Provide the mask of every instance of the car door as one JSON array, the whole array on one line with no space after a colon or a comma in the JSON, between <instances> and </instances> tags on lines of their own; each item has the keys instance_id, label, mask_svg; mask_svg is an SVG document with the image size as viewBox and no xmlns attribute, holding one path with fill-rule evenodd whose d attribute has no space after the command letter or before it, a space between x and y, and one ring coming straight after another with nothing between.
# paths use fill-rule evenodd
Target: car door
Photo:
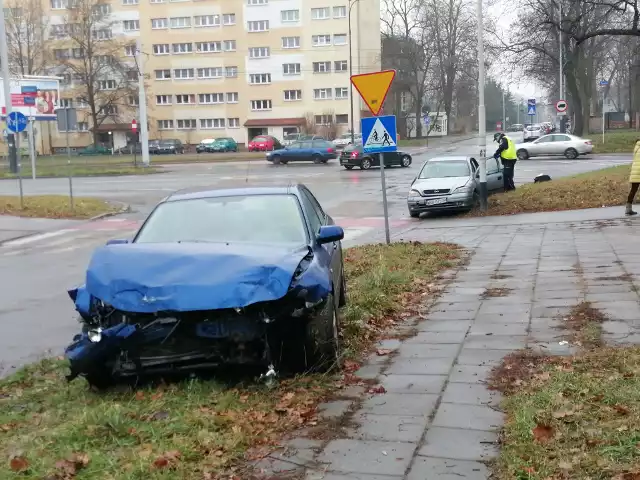
<instances>
[{"instance_id":1,"label":"car door","mask_svg":"<svg viewBox=\"0 0 640 480\"><path fill-rule=\"evenodd\" d=\"M297 160L311 161L313 153L313 142L309 140L301 141L299 148L296 153Z\"/></svg>"},{"instance_id":2,"label":"car door","mask_svg":"<svg viewBox=\"0 0 640 480\"><path fill-rule=\"evenodd\" d=\"M326 244L322 246L329 256L330 260L331 275L334 286L339 287L342 274L342 256L341 243L338 241L332 243ZM328 224L333 224L333 220L325 213L315 197L307 188L303 188L302 191L310 208L313 212L314 216L310 214L311 217L315 216L318 220L319 224L318 228Z\"/></svg>"},{"instance_id":3,"label":"car door","mask_svg":"<svg viewBox=\"0 0 640 480\"><path fill-rule=\"evenodd\" d=\"M540 138L532 142L528 149L530 155L548 155L552 149L552 135L547 135Z\"/></svg>"},{"instance_id":4,"label":"car door","mask_svg":"<svg viewBox=\"0 0 640 480\"><path fill-rule=\"evenodd\" d=\"M503 174L500 163L494 158L492 157L487 159L486 165L487 175L487 188L489 192L494 192L499 190L503 188L504 184L503 179Z\"/></svg>"},{"instance_id":5,"label":"car door","mask_svg":"<svg viewBox=\"0 0 640 480\"><path fill-rule=\"evenodd\" d=\"M283 158L284 158L288 161L295 160L297 150L298 150L300 146L300 142L293 142L288 146L283 149L282 154Z\"/></svg>"},{"instance_id":6,"label":"car door","mask_svg":"<svg viewBox=\"0 0 640 480\"><path fill-rule=\"evenodd\" d=\"M553 139L552 143L553 147L549 153L555 155L563 155L567 148L571 147L571 140L569 136L561 134L556 134L552 135Z\"/></svg>"}]
</instances>

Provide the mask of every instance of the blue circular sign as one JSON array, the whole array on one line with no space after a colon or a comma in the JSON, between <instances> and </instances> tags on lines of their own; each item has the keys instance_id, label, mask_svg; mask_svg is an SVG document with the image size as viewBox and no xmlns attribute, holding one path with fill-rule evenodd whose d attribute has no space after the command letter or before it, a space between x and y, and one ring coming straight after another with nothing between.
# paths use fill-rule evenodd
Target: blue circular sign
<instances>
[{"instance_id":1,"label":"blue circular sign","mask_svg":"<svg viewBox=\"0 0 640 480\"><path fill-rule=\"evenodd\" d=\"M28 124L28 120L26 116L20 112L14 111L9 114L7 120L7 129L14 133L19 133L25 130Z\"/></svg>"}]
</instances>

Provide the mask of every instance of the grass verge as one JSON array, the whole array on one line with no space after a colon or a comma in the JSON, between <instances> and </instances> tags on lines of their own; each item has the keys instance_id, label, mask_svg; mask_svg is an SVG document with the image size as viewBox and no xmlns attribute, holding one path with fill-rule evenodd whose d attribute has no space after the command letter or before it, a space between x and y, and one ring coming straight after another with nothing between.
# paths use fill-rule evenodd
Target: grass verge
<instances>
[{"instance_id":1,"label":"grass verge","mask_svg":"<svg viewBox=\"0 0 640 480\"><path fill-rule=\"evenodd\" d=\"M66 162L55 165L40 164L36 166L36 175L38 178L43 177L66 177L70 176L75 177L108 176L139 175L143 175L159 173L159 169L152 167L144 168L140 166L136 167L122 164L88 164L72 163L70 167ZM30 165L23 165L20 175L24 178L31 178L32 174L32 170ZM0 178L10 178L17 179L19 175L11 173L7 168L0 170Z\"/></svg>"},{"instance_id":2,"label":"grass verge","mask_svg":"<svg viewBox=\"0 0 640 480\"><path fill-rule=\"evenodd\" d=\"M520 186L514 191L493 195L489 198L489 209L485 212L475 210L466 215L473 216L502 215L595 208L624 205L630 188L628 181L630 165L621 165L569 177L536 184L528 184Z\"/></svg>"},{"instance_id":3,"label":"grass verge","mask_svg":"<svg viewBox=\"0 0 640 480\"><path fill-rule=\"evenodd\" d=\"M85 197L74 197L74 208L71 207L69 196L63 195L40 195L38 196L24 196L24 205L21 205L19 196L0 196L0 215L7 215L23 217L61 219L65 218L70 219L87 219L102 214L116 212L118 208L101 199Z\"/></svg>"},{"instance_id":4,"label":"grass verge","mask_svg":"<svg viewBox=\"0 0 640 480\"><path fill-rule=\"evenodd\" d=\"M65 382L66 362L59 360L46 360L23 369L7 379L0 380L0 478L43 479L55 480L84 479L152 480L171 479L197 480L224 478L250 478L238 467L243 461L259 458L275 446L282 435L299 427L317 425L316 404L331 394L341 383L337 376L306 376L283 381L274 390L253 382L231 387L217 381L194 379L182 383L99 394L90 391L83 381ZM348 305L343 313L343 338L351 358L356 358L391 326L419 308L433 289L438 275L446 268L454 265L463 253L454 245L442 244L400 243L387 246L364 246L345 250L345 268L347 276Z\"/></svg>"},{"instance_id":5,"label":"grass verge","mask_svg":"<svg viewBox=\"0 0 640 480\"><path fill-rule=\"evenodd\" d=\"M631 155L633 151L635 143L640 136L640 132L633 130L613 130L605 133L605 140L603 144L601 133L597 133L589 134L588 137L594 142L594 153L627 153Z\"/></svg>"},{"instance_id":6,"label":"grass verge","mask_svg":"<svg viewBox=\"0 0 640 480\"><path fill-rule=\"evenodd\" d=\"M491 388L502 391L505 396L502 407L508 417L501 437L502 448L500 456L493 465L495 478L499 480L520 480L601 479L632 480L640 477L640 348L600 347L600 325L604 319L603 315L586 302L576 306L564 320L566 329L572 332L572 341L584 348L577 355L570 357L555 357L536 355L526 351L512 353L493 372L489 382Z\"/></svg>"}]
</instances>

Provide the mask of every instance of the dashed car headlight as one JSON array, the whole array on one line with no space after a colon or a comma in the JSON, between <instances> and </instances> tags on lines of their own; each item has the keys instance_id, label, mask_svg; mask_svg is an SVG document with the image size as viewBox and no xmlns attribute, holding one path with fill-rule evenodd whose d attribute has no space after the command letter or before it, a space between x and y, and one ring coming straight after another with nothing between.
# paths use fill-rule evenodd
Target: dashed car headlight
<instances>
[{"instance_id":1,"label":"dashed car headlight","mask_svg":"<svg viewBox=\"0 0 640 480\"><path fill-rule=\"evenodd\" d=\"M411 189L409 192L408 197L409 199L416 198L420 198L421 196L420 192L419 191L415 189Z\"/></svg>"}]
</instances>

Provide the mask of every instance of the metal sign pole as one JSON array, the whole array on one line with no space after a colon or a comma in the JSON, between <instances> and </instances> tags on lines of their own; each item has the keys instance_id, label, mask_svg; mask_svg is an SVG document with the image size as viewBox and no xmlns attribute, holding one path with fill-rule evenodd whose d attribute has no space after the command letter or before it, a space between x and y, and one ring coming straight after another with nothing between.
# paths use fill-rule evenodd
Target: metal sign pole
<instances>
[{"instance_id":1,"label":"metal sign pole","mask_svg":"<svg viewBox=\"0 0 640 480\"><path fill-rule=\"evenodd\" d=\"M36 178L36 167L35 144L35 138L34 133L33 120L29 119L29 129L28 133L29 137L29 151L31 163L32 173L32 179L35 180Z\"/></svg>"},{"instance_id":2,"label":"metal sign pole","mask_svg":"<svg viewBox=\"0 0 640 480\"><path fill-rule=\"evenodd\" d=\"M602 142L604 145L605 141L605 96L606 88L603 88L602 103Z\"/></svg>"},{"instance_id":3,"label":"metal sign pole","mask_svg":"<svg viewBox=\"0 0 640 480\"><path fill-rule=\"evenodd\" d=\"M385 170L384 159L384 153L380 153L380 162L381 178L381 182L383 201L383 210L385 225L385 235L386 243L390 245L390 233L388 212L388 208L386 188Z\"/></svg>"},{"instance_id":4,"label":"metal sign pole","mask_svg":"<svg viewBox=\"0 0 640 480\"><path fill-rule=\"evenodd\" d=\"M22 178L21 167L21 163L17 163L17 171L19 183L19 187L20 201L21 210L24 210L24 200L23 187Z\"/></svg>"},{"instance_id":5,"label":"metal sign pole","mask_svg":"<svg viewBox=\"0 0 640 480\"><path fill-rule=\"evenodd\" d=\"M65 132L66 141L66 145L68 160L68 175L69 187L70 205L72 210L74 210L73 184L72 183L72 173L71 156L69 140L70 116L70 111L69 107L65 107L65 126L66 134Z\"/></svg>"}]
</instances>

